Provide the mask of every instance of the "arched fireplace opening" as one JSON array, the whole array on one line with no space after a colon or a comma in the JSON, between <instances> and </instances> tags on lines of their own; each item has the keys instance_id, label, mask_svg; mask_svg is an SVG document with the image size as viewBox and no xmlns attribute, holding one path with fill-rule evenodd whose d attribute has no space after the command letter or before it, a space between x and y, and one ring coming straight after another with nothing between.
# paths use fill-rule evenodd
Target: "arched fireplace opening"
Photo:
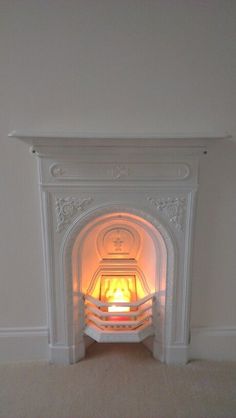
<instances>
[{"instance_id":1,"label":"arched fireplace opening","mask_svg":"<svg viewBox=\"0 0 236 418\"><path fill-rule=\"evenodd\" d=\"M143 342L152 350L154 357L163 360L164 330L167 277L167 248L163 237L159 229L143 216L137 215L136 211L112 211L106 212L93 217L78 228L74 227L74 234L75 238L71 250L71 264L73 303L74 339L76 358L81 359L85 354L86 340L101 342Z\"/></svg>"}]
</instances>

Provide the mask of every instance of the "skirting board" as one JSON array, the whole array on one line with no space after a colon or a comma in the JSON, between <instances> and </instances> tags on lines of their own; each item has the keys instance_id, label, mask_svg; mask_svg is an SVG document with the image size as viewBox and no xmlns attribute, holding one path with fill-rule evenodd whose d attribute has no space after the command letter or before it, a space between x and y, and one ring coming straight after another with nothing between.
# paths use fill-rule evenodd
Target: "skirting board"
<instances>
[{"instance_id":1,"label":"skirting board","mask_svg":"<svg viewBox=\"0 0 236 418\"><path fill-rule=\"evenodd\" d=\"M32 361L36 361L43 360L48 361L49 357L48 334L48 327L18 327L16 328L0 328L0 363L17 362Z\"/></svg>"},{"instance_id":2,"label":"skirting board","mask_svg":"<svg viewBox=\"0 0 236 418\"><path fill-rule=\"evenodd\" d=\"M236 327L196 327L191 329L190 355L190 359L200 359L209 360L224 361L236 361Z\"/></svg>"},{"instance_id":3,"label":"skirting board","mask_svg":"<svg viewBox=\"0 0 236 418\"><path fill-rule=\"evenodd\" d=\"M21 361L36 361L40 360L49 361L48 331L47 327L22 327L20 328L0 328L0 363L16 362ZM196 327L191 329L191 340L189 352L189 359L195 359L236 361L236 327Z\"/></svg>"}]
</instances>

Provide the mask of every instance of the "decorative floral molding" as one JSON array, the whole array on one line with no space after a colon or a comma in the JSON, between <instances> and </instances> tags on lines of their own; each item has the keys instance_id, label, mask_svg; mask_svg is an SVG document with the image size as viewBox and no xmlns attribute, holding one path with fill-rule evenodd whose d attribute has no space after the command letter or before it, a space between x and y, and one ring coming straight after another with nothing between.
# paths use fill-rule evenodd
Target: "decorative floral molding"
<instances>
[{"instance_id":1,"label":"decorative floral molding","mask_svg":"<svg viewBox=\"0 0 236 418\"><path fill-rule=\"evenodd\" d=\"M116 165L112 167L111 174L113 179L119 179L124 178L129 176L129 171L127 166L121 165Z\"/></svg>"},{"instance_id":2,"label":"decorative floral molding","mask_svg":"<svg viewBox=\"0 0 236 418\"><path fill-rule=\"evenodd\" d=\"M58 164L54 164L49 168L50 172L53 177L59 177L66 173L65 172L62 167Z\"/></svg>"},{"instance_id":3,"label":"decorative floral molding","mask_svg":"<svg viewBox=\"0 0 236 418\"><path fill-rule=\"evenodd\" d=\"M163 212L163 213L169 220L169 222L173 224L177 230L182 231L184 227L185 220L186 202L186 198L178 197L171 197L156 199L149 196L147 198L155 207L158 211Z\"/></svg>"},{"instance_id":4,"label":"decorative floral molding","mask_svg":"<svg viewBox=\"0 0 236 418\"><path fill-rule=\"evenodd\" d=\"M73 197L67 197L65 198L56 198L56 204L57 226L57 232L61 232L65 227L65 226L69 224L74 216L78 211L82 211L85 210L86 206L92 202L92 198L78 199L77 199Z\"/></svg>"}]
</instances>

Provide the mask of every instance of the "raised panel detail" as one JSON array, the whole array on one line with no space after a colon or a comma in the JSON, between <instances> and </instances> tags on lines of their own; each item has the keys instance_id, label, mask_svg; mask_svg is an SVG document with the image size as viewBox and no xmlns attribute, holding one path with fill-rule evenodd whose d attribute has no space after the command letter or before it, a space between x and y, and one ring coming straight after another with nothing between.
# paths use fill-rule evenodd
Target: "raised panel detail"
<instances>
[{"instance_id":1,"label":"raised panel detail","mask_svg":"<svg viewBox=\"0 0 236 418\"><path fill-rule=\"evenodd\" d=\"M58 163L56 162L50 165L49 170L50 177L55 181L71 182L91 180L100 181L126 181L130 180L135 181L147 181L151 180L162 181L185 180L189 178L190 174L190 168L187 164L175 162L176 163L165 163L161 162L153 163L135 163L123 164L105 163L101 164L95 163L90 163L70 162L72 161L65 163Z\"/></svg>"}]
</instances>

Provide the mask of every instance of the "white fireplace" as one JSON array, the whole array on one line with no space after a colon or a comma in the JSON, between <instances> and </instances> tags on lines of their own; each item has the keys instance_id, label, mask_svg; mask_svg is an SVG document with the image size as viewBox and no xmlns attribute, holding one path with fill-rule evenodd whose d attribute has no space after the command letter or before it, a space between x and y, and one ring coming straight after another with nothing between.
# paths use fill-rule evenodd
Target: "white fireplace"
<instances>
[{"instance_id":1,"label":"white fireplace","mask_svg":"<svg viewBox=\"0 0 236 418\"><path fill-rule=\"evenodd\" d=\"M198 184L198 164L200 155L206 152L204 138L96 137L82 137L78 135L37 134L14 133L15 136L30 144L32 151L37 157L42 213L43 242L47 291L49 334L49 344L52 363L73 363L84 358L87 345L92 342L143 342L152 351L154 358L167 363L184 363L188 361L191 272L191 251L194 220L195 200Z\"/></svg>"}]
</instances>

